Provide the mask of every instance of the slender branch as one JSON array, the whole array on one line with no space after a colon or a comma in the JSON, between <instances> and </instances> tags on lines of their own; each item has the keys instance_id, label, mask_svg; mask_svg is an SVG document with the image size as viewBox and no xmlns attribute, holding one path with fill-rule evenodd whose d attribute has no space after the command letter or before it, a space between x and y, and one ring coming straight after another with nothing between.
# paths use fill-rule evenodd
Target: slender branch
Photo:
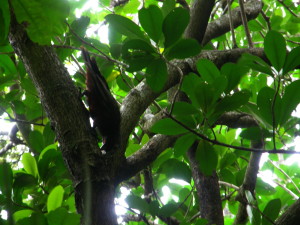
<instances>
[{"instance_id":1,"label":"slender branch","mask_svg":"<svg viewBox=\"0 0 300 225\"><path fill-rule=\"evenodd\" d=\"M244 3L243 1L245 0L239 0L240 10L242 22L245 30L246 35L250 49L251 48L255 47L253 45L253 44L249 29L246 15L245 12Z\"/></svg>"},{"instance_id":2,"label":"slender branch","mask_svg":"<svg viewBox=\"0 0 300 225\"><path fill-rule=\"evenodd\" d=\"M219 181L219 184L222 185L232 188L238 191L240 188L237 186L233 184L227 182L221 181Z\"/></svg>"},{"instance_id":3,"label":"slender branch","mask_svg":"<svg viewBox=\"0 0 300 225\"><path fill-rule=\"evenodd\" d=\"M232 39L233 44L233 48L237 48L238 47L236 41L234 30L233 23L231 8L231 1L229 0L227 0L227 4L229 17L230 28Z\"/></svg>"},{"instance_id":4,"label":"slender branch","mask_svg":"<svg viewBox=\"0 0 300 225\"><path fill-rule=\"evenodd\" d=\"M213 144L230 148L238 150L242 150L244 151L261 153L278 154L300 154L300 152L292 151L293 150L277 149L270 150L260 149L256 149L239 146L230 145L225 143L220 142L216 140L213 140L209 138L202 134L201 134L190 128L172 116L167 114L168 117L180 125L188 131L194 134L200 138Z\"/></svg>"},{"instance_id":5,"label":"slender branch","mask_svg":"<svg viewBox=\"0 0 300 225\"><path fill-rule=\"evenodd\" d=\"M299 16L292 11L284 2L283 0L277 0L278 2L284 6L284 8L288 10L294 17L298 18Z\"/></svg>"},{"instance_id":6,"label":"slender branch","mask_svg":"<svg viewBox=\"0 0 300 225\"><path fill-rule=\"evenodd\" d=\"M291 182L299 194L300 192L300 190L299 189L291 177L283 170L279 167L272 161L269 159L268 162L269 162L277 169L285 176L287 177L290 182L291 180Z\"/></svg>"}]
</instances>

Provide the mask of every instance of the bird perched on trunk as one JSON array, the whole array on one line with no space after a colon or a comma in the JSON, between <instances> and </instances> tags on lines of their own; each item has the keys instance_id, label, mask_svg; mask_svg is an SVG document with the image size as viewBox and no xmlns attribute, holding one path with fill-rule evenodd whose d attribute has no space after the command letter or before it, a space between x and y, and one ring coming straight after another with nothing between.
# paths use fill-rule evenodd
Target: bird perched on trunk
<instances>
[{"instance_id":1,"label":"bird perched on trunk","mask_svg":"<svg viewBox=\"0 0 300 225\"><path fill-rule=\"evenodd\" d=\"M100 133L102 137L103 145L101 149L108 151L120 143L120 123L121 119L119 107L118 103L112 95L110 91L107 83L105 79L100 72L96 63L95 59L90 57L86 49L82 47L82 57L83 57L86 69L86 91L84 92L87 98L87 101L89 108L90 115L94 122L93 127L97 128Z\"/></svg>"}]
</instances>

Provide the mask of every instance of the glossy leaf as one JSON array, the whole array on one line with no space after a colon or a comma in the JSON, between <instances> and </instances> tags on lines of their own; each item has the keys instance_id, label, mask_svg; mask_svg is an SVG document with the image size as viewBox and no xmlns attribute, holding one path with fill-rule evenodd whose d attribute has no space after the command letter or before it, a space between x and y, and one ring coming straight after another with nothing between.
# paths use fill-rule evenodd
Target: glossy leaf
<instances>
[{"instance_id":1,"label":"glossy leaf","mask_svg":"<svg viewBox=\"0 0 300 225\"><path fill-rule=\"evenodd\" d=\"M196 64L198 72L200 73L202 79L209 83L209 84L214 82L215 79L220 76L220 73L218 69L215 65L214 63L207 59L200 59Z\"/></svg>"},{"instance_id":2,"label":"glossy leaf","mask_svg":"<svg viewBox=\"0 0 300 225\"><path fill-rule=\"evenodd\" d=\"M153 60L151 64L147 67L146 72L147 76L146 77L147 84L150 86L153 91L158 92L162 90L166 82L168 74L167 67L167 66L164 60L160 58L159 59Z\"/></svg>"},{"instance_id":3,"label":"glossy leaf","mask_svg":"<svg viewBox=\"0 0 300 225\"><path fill-rule=\"evenodd\" d=\"M292 51L288 53L283 69L283 74L285 74L300 65L300 59L299 61L300 55L300 46L290 50Z\"/></svg>"},{"instance_id":4,"label":"glossy leaf","mask_svg":"<svg viewBox=\"0 0 300 225\"><path fill-rule=\"evenodd\" d=\"M21 160L25 170L28 174L30 174L35 177L39 176L38 175L38 170L36 161L34 157L29 153L24 153L22 156L22 160Z\"/></svg>"},{"instance_id":5,"label":"glossy leaf","mask_svg":"<svg viewBox=\"0 0 300 225\"><path fill-rule=\"evenodd\" d=\"M140 10L139 11L139 20L143 28L147 33L151 39L157 43L158 43L162 34L162 30L163 16L161 11L158 7L154 5L150 5L149 8L143 8Z\"/></svg>"},{"instance_id":6,"label":"glossy leaf","mask_svg":"<svg viewBox=\"0 0 300 225\"><path fill-rule=\"evenodd\" d=\"M48 212L54 211L55 210L60 207L61 207L63 199L64 194L64 190L62 186L60 185L59 185L54 188L53 188L48 197L47 202L47 208Z\"/></svg>"},{"instance_id":7,"label":"glossy leaf","mask_svg":"<svg viewBox=\"0 0 300 225\"><path fill-rule=\"evenodd\" d=\"M153 125L151 129L152 132L157 133L168 135L179 135L177 134L187 133L188 131L180 125L171 119L170 118L167 118L160 120Z\"/></svg>"},{"instance_id":8,"label":"glossy leaf","mask_svg":"<svg viewBox=\"0 0 300 225\"><path fill-rule=\"evenodd\" d=\"M286 54L286 45L285 40L281 34L275 31L270 30L267 34L264 41L264 51L271 63L277 71L280 71L282 69L285 62Z\"/></svg>"},{"instance_id":9,"label":"glossy leaf","mask_svg":"<svg viewBox=\"0 0 300 225\"><path fill-rule=\"evenodd\" d=\"M135 39L145 39L144 33L141 31L139 26L129 19L125 17L115 14L109 14L111 15L107 15L105 18L112 28L120 33L125 36Z\"/></svg>"},{"instance_id":10,"label":"glossy leaf","mask_svg":"<svg viewBox=\"0 0 300 225\"><path fill-rule=\"evenodd\" d=\"M165 39L164 47L167 48L174 44L174 43L180 39L183 34L183 33L189 22L189 12L186 10L182 8L175 8L167 15L163 22L163 32Z\"/></svg>"},{"instance_id":11,"label":"glossy leaf","mask_svg":"<svg viewBox=\"0 0 300 225\"><path fill-rule=\"evenodd\" d=\"M267 221L266 216L269 220L270 219L274 222L278 216L281 208L281 200L279 199L273 199L268 202L268 203L265 207L263 213L266 217L263 216L262 219L262 225L272 225L272 224L268 219Z\"/></svg>"},{"instance_id":12,"label":"glossy leaf","mask_svg":"<svg viewBox=\"0 0 300 225\"><path fill-rule=\"evenodd\" d=\"M213 172L214 170L215 172L218 162L218 156L215 151L212 145L204 141L201 141L198 146L197 149L196 157L199 163L199 170L207 176L211 176Z\"/></svg>"},{"instance_id":13,"label":"glossy leaf","mask_svg":"<svg viewBox=\"0 0 300 225\"><path fill-rule=\"evenodd\" d=\"M0 55L0 68L3 68L5 72L7 75L16 74L17 72L16 67L11 58L7 55Z\"/></svg>"},{"instance_id":14,"label":"glossy leaf","mask_svg":"<svg viewBox=\"0 0 300 225\"><path fill-rule=\"evenodd\" d=\"M166 174L167 177L171 179L172 178L180 179L185 181L188 183L190 183L191 179L191 173L190 169L187 165L187 164L180 161L176 159L169 159L162 164L159 170L162 173Z\"/></svg>"},{"instance_id":15,"label":"glossy leaf","mask_svg":"<svg viewBox=\"0 0 300 225\"><path fill-rule=\"evenodd\" d=\"M168 60L171 60L176 58L178 59L182 59L197 55L198 54L199 54L201 49L199 44L198 43L195 39L182 39L177 42L171 47L166 51L165 55Z\"/></svg>"}]
</instances>

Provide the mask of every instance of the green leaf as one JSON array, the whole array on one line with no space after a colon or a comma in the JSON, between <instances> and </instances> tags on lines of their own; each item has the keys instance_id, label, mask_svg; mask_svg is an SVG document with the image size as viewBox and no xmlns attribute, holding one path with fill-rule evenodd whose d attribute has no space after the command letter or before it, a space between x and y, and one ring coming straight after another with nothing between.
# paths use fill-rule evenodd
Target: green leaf
<instances>
[{"instance_id":1,"label":"green leaf","mask_svg":"<svg viewBox=\"0 0 300 225\"><path fill-rule=\"evenodd\" d=\"M144 33L141 31L139 26L129 19L125 17L115 14L109 14L111 15L107 15L105 18L110 25L113 29L126 36L130 38L137 39L145 39Z\"/></svg>"},{"instance_id":2,"label":"green leaf","mask_svg":"<svg viewBox=\"0 0 300 225\"><path fill-rule=\"evenodd\" d=\"M48 225L80 225L80 215L76 213L68 213L67 209L61 207L48 213L46 217L47 217Z\"/></svg>"},{"instance_id":3,"label":"green leaf","mask_svg":"<svg viewBox=\"0 0 300 225\"><path fill-rule=\"evenodd\" d=\"M176 2L175 0L165 0L163 3L163 5L161 9L163 13L164 18L165 17L175 8Z\"/></svg>"},{"instance_id":4,"label":"green leaf","mask_svg":"<svg viewBox=\"0 0 300 225\"><path fill-rule=\"evenodd\" d=\"M1 0L0 9L0 45L6 44L8 35L9 30L10 20L10 12L9 7L8 0Z\"/></svg>"},{"instance_id":5,"label":"green leaf","mask_svg":"<svg viewBox=\"0 0 300 225\"><path fill-rule=\"evenodd\" d=\"M175 143L174 146L174 155L177 159L180 156L184 155L186 152L192 145L196 139L195 135L194 135L190 133L185 135L184 135L178 138Z\"/></svg>"},{"instance_id":6,"label":"green leaf","mask_svg":"<svg viewBox=\"0 0 300 225\"><path fill-rule=\"evenodd\" d=\"M201 48L197 41L194 39L181 39L177 42L170 48L165 52L165 55L168 60L171 60L175 58L180 59L184 59L189 57L194 56L200 53Z\"/></svg>"},{"instance_id":7,"label":"green leaf","mask_svg":"<svg viewBox=\"0 0 300 225\"><path fill-rule=\"evenodd\" d=\"M196 100L198 104L204 112L207 112L209 106L215 102L213 102L214 96L214 89L212 86L212 85L202 82L195 88L195 94Z\"/></svg>"},{"instance_id":8,"label":"green leaf","mask_svg":"<svg viewBox=\"0 0 300 225\"><path fill-rule=\"evenodd\" d=\"M243 139L254 140L261 140L263 138L263 134L261 128L257 127L250 127L246 129L245 129L240 133L240 137L245 138Z\"/></svg>"},{"instance_id":9,"label":"green leaf","mask_svg":"<svg viewBox=\"0 0 300 225\"><path fill-rule=\"evenodd\" d=\"M71 27L73 32L78 36L82 38L84 38L86 34L86 31L90 22L90 18L86 16L80 16L82 17L78 18L72 22ZM76 36L72 36L72 43L77 46L83 45L82 44L82 42Z\"/></svg>"},{"instance_id":10,"label":"green leaf","mask_svg":"<svg viewBox=\"0 0 300 225\"><path fill-rule=\"evenodd\" d=\"M278 216L281 208L281 200L279 199L273 199L268 202L268 203L265 207L263 213L266 217L270 219L274 222ZM272 223L263 216L262 219L262 225L272 225Z\"/></svg>"},{"instance_id":11,"label":"green leaf","mask_svg":"<svg viewBox=\"0 0 300 225\"><path fill-rule=\"evenodd\" d=\"M4 161L0 163L0 189L1 193L9 199L10 199L11 195L13 179L13 175L12 170L9 164Z\"/></svg>"},{"instance_id":12,"label":"green leaf","mask_svg":"<svg viewBox=\"0 0 300 225\"><path fill-rule=\"evenodd\" d=\"M239 61L239 64L242 65L247 66L256 71L267 74L273 76L273 73L271 68L270 65L263 60L257 56L246 53L245 54L244 53Z\"/></svg>"},{"instance_id":13,"label":"green leaf","mask_svg":"<svg viewBox=\"0 0 300 225\"><path fill-rule=\"evenodd\" d=\"M283 69L283 74L285 74L290 71L294 69L298 66L300 65L300 59L299 61L300 55L300 46L290 50L292 51L288 53Z\"/></svg>"},{"instance_id":14,"label":"green leaf","mask_svg":"<svg viewBox=\"0 0 300 225\"><path fill-rule=\"evenodd\" d=\"M171 119L170 118L167 118L160 120L153 125L151 129L152 132L157 133L168 135L179 135L177 134L187 133L188 131L180 125Z\"/></svg>"},{"instance_id":15,"label":"green leaf","mask_svg":"<svg viewBox=\"0 0 300 225\"><path fill-rule=\"evenodd\" d=\"M62 186L60 185L59 185L54 188L53 188L48 197L47 202L47 208L48 212L53 211L60 207L62 204L64 194L64 190Z\"/></svg>"},{"instance_id":16,"label":"green leaf","mask_svg":"<svg viewBox=\"0 0 300 225\"><path fill-rule=\"evenodd\" d=\"M197 148L196 157L199 163L199 170L207 176L211 176L213 172L214 170L215 172L218 162L218 156L215 151L212 145L205 141L200 141Z\"/></svg>"},{"instance_id":17,"label":"green leaf","mask_svg":"<svg viewBox=\"0 0 300 225\"><path fill-rule=\"evenodd\" d=\"M286 123L290 117L292 113L296 108L300 102L300 80L297 80L286 86L284 96L283 94L281 109L282 114L281 118L280 125L282 125Z\"/></svg>"},{"instance_id":18,"label":"green leaf","mask_svg":"<svg viewBox=\"0 0 300 225\"><path fill-rule=\"evenodd\" d=\"M30 174L35 177L37 178L38 176L38 170L36 161L34 157L29 153L24 153L22 156L22 160L21 160L25 170L28 174Z\"/></svg>"},{"instance_id":19,"label":"green leaf","mask_svg":"<svg viewBox=\"0 0 300 225\"><path fill-rule=\"evenodd\" d=\"M44 148L45 147L44 143L44 139L42 134L39 131L35 130L31 132L30 131L29 138L29 144L32 149L37 152L41 152Z\"/></svg>"},{"instance_id":20,"label":"green leaf","mask_svg":"<svg viewBox=\"0 0 300 225\"><path fill-rule=\"evenodd\" d=\"M37 178L30 174L22 173L16 173L15 176L14 185L13 183L14 190L17 189L29 189L37 185Z\"/></svg>"},{"instance_id":21,"label":"green leaf","mask_svg":"<svg viewBox=\"0 0 300 225\"><path fill-rule=\"evenodd\" d=\"M272 105L274 104L273 101L275 94L275 90L269 87L263 87L258 94L257 99L257 105L260 113L264 120L267 122L271 125L273 125L273 120ZM280 120L281 107L282 101L279 95L277 95L274 108L275 122L275 126L276 128Z\"/></svg>"},{"instance_id":22,"label":"green leaf","mask_svg":"<svg viewBox=\"0 0 300 225\"><path fill-rule=\"evenodd\" d=\"M139 21L146 32L154 42L158 43L162 34L162 30L163 16L161 11L158 7L154 5L150 5L149 8L143 8L140 10L139 11Z\"/></svg>"},{"instance_id":23,"label":"green leaf","mask_svg":"<svg viewBox=\"0 0 300 225\"><path fill-rule=\"evenodd\" d=\"M134 39L127 41L123 46L122 51L122 55L124 59L129 65L131 67L127 70L131 72L140 70L148 66L155 58L153 54L155 53L155 52L151 45L144 41L139 39Z\"/></svg>"},{"instance_id":24,"label":"green leaf","mask_svg":"<svg viewBox=\"0 0 300 225\"><path fill-rule=\"evenodd\" d=\"M147 67L146 72L147 75L146 78L147 83L151 88L154 92L158 92L162 90L166 82L168 74L167 67L167 66L164 60L160 58L159 59L153 60L151 64Z\"/></svg>"},{"instance_id":25,"label":"green leaf","mask_svg":"<svg viewBox=\"0 0 300 225\"><path fill-rule=\"evenodd\" d=\"M226 96L221 100L220 100L216 106L215 111L216 114L221 115L222 113L237 109L243 105L247 103L250 97L250 93L247 91L238 91L240 92L236 92L231 96Z\"/></svg>"},{"instance_id":26,"label":"green leaf","mask_svg":"<svg viewBox=\"0 0 300 225\"><path fill-rule=\"evenodd\" d=\"M241 66L240 64L228 63L227 63L223 65L221 69L221 74L226 76L228 83L227 81L227 86L225 92L225 93L229 94L231 90L232 90L237 87L242 77L246 74L247 70L245 66Z\"/></svg>"},{"instance_id":27,"label":"green leaf","mask_svg":"<svg viewBox=\"0 0 300 225\"><path fill-rule=\"evenodd\" d=\"M285 62L286 54L286 43L284 37L279 33L275 31L271 30L267 34L264 41L264 51L271 63L278 72L282 69Z\"/></svg>"},{"instance_id":28,"label":"green leaf","mask_svg":"<svg viewBox=\"0 0 300 225\"><path fill-rule=\"evenodd\" d=\"M177 40L179 40L187 26L190 18L189 13L186 9L180 8L175 8L167 15L163 22L163 32L165 39L164 47L167 48L174 44Z\"/></svg>"},{"instance_id":29,"label":"green leaf","mask_svg":"<svg viewBox=\"0 0 300 225\"><path fill-rule=\"evenodd\" d=\"M0 55L0 68L3 68L6 75L13 75L17 73L17 71L15 65L12 60L8 55L2 55L4 54Z\"/></svg>"},{"instance_id":30,"label":"green leaf","mask_svg":"<svg viewBox=\"0 0 300 225\"><path fill-rule=\"evenodd\" d=\"M248 214L251 225L260 225L261 223L261 217L260 212L256 209L249 205L246 206L247 214Z\"/></svg>"},{"instance_id":31,"label":"green leaf","mask_svg":"<svg viewBox=\"0 0 300 225\"><path fill-rule=\"evenodd\" d=\"M185 181L188 183L190 183L191 179L191 173L190 169L187 164L184 163L176 159L169 159L166 161L160 166L159 171L162 173L166 174L167 177L171 179L172 178L180 179Z\"/></svg>"},{"instance_id":32,"label":"green leaf","mask_svg":"<svg viewBox=\"0 0 300 225\"><path fill-rule=\"evenodd\" d=\"M54 143L56 135L55 137L55 134L53 130L52 130L50 122L49 123L48 122L44 128L43 133L44 140L43 142L45 146L47 146Z\"/></svg>"},{"instance_id":33,"label":"green leaf","mask_svg":"<svg viewBox=\"0 0 300 225\"><path fill-rule=\"evenodd\" d=\"M216 78L220 76L220 73L218 69L215 65L214 63L207 59L201 59L197 62L196 67L197 65L197 69L201 76L201 78L210 84L213 83Z\"/></svg>"},{"instance_id":34,"label":"green leaf","mask_svg":"<svg viewBox=\"0 0 300 225\"><path fill-rule=\"evenodd\" d=\"M162 216L169 217L176 212L179 208L179 207L178 203L174 203L173 202L169 203L165 205L162 207L161 208L159 211L159 215Z\"/></svg>"},{"instance_id":35,"label":"green leaf","mask_svg":"<svg viewBox=\"0 0 300 225\"><path fill-rule=\"evenodd\" d=\"M182 102L178 101L180 102L175 102L172 114L175 115L181 116L185 116L190 115L197 114L200 112L194 107L195 106L186 102Z\"/></svg>"},{"instance_id":36,"label":"green leaf","mask_svg":"<svg viewBox=\"0 0 300 225\"><path fill-rule=\"evenodd\" d=\"M276 191L274 187L273 187L269 184L263 181L262 179L258 178L256 184L255 190L257 194L262 195L271 195L275 194Z\"/></svg>"},{"instance_id":37,"label":"green leaf","mask_svg":"<svg viewBox=\"0 0 300 225\"><path fill-rule=\"evenodd\" d=\"M64 0L54 0L50 1L44 0L13 0L12 3L14 10L17 19L20 24L24 23L27 24L27 32L31 40L40 44L51 44L51 40L56 36L62 35L65 32L66 28L65 20L69 14L69 6L68 1Z\"/></svg>"},{"instance_id":38,"label":"green leaf","mask_svg":"<svg viewBox=\"0 0 300 225\"><path fill-rule=\"evenodd\" d=\"M23 209L25 210L21 210L14 212L13 217L14 221L16 221L16 222L24 218L30 217L30 216L34 211L27 209Z\"/></svg>"},{"instance_id":39,"label":"green leaf","mask_svg":"<svg viewBox=\"0 0 300 225\"><path fill-rule=\"evenodd\" d=\"M149 210L149 205L147 201L146 200L134 195L129 195L125 200L129 207L132 208L137 209L143 213L148 213L150 209Z\"/></svg>"}]
</instances>

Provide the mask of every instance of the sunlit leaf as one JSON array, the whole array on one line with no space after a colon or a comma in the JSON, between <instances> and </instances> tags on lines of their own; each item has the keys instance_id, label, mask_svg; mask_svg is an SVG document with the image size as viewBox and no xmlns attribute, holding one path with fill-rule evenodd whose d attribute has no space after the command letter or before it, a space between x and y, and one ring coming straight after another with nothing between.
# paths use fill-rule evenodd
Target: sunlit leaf
<instances>
[{"instance_id":1,"label":"sunlit leaf","mask_svg":"<svg viewBox=\"0 0 300 225\"><path fill-rule=\"evenodd\" d=\"M53 211L60 207L62 204L64 192L63 186L59 185L54 188L53 188L48 197L47 202L47 208L48 212Z\"/></svg>"},{"instance_id":2,"label":"sunlit leaf","mask_svg":"<svg viewBox=\"0 0 300 225\"><path fill-rule=\"evenodd\" d=\"M36 161L34 157L29 153L24 153L22 156L22 160L21 160L23 164L24 168L27 173L33 175L31 176L37 177L38 175L38 170Z\"/></svg>"}]
</instances>

